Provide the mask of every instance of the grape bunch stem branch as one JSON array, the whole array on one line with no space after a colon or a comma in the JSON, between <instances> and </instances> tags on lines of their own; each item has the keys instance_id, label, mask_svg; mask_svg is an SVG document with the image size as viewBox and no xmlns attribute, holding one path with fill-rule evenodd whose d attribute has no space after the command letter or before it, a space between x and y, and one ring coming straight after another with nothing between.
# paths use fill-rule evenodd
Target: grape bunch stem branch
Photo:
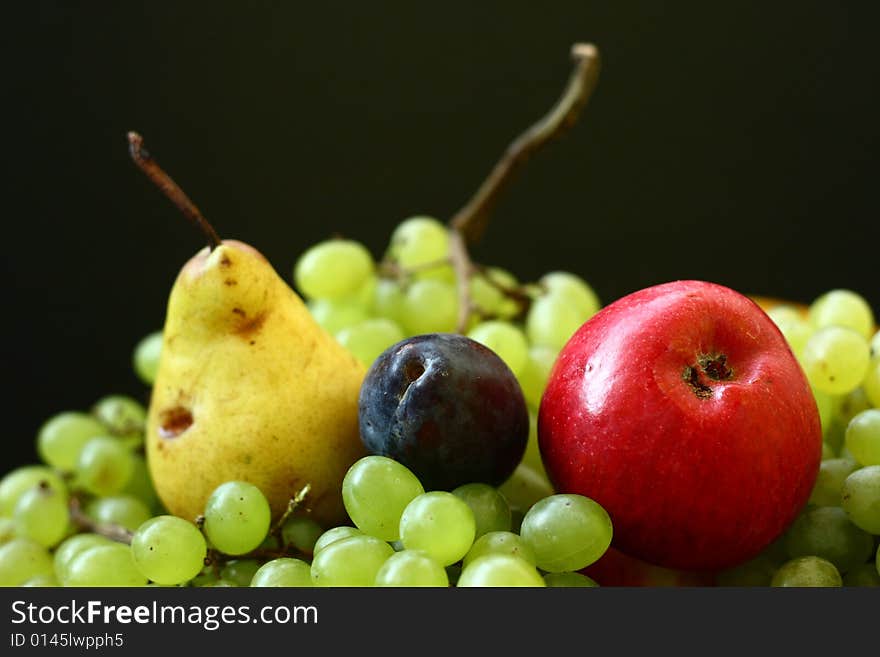
<instances>
[{"instance_id":1,"label":"grape bunch stem branch","mask_svg":"<svg viewBox=\"0 0 880 657\"><path fill-rule=\"evenodd\" d=\"M478 270L470 257L467 247L477 243L486 230L492 213L501 195L516 174L538 149L560 136L575 124L598 83L600 60L598 49L593 44L578 43L573 46L571 51L575 64L567 85L561 97L548 113L524 132L511 143L472 198L449 220L450 234L450 262L456 274L458 299L458 313L457 330L461 333L465 331L471 314L475 308L470 292L470 278ZM517 301L521 301L518 293L513 296Z\"/></svg>"},{"instance_id":2,"label":"grape bunch stem branch","mask_svg":"<svg viewBox=\"0 0 880 657\"><path fill-rule=\"evenodd\" d=\"M78 497L74 496L70 498L69 506L69 510L71 522L77 527L82 530L100 535L114 541L127 544L131 543L133 532L115 523L101 523L94 520L83 511L81 503Z\"/></svg>"}]
</instances>

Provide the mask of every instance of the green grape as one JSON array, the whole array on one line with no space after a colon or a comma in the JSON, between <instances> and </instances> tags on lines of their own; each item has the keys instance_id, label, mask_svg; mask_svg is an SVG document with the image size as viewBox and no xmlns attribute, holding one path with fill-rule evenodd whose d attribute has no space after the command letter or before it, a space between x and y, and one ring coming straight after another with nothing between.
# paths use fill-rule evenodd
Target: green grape
<instances>
[{"instance_id":1,"label":"green grape","mask_svg":"<svg viewBox=\"0 0 880 657\"><path fill-rule=\"evenodd\" d=\"M592 499L577 494L556 494L539 501L529 509L523 520L520 532L522 537L534 550L537 566L547 572L556 572L580 570L594 562L609 548L612 536L612 524L607 512Z\"/></svg>"},{"instance_id":2,"label":"green grape","mask_svg":"<svg viewBox=\"0 0 880 657\"><path fill-rule=\"evenodd\" d=\"M142 502L152 511L154 515L161 515L164 511L154 487L152 481L146 461L142 455L132 453L132 473L128 482L119 493L128 496L134 497Z\"/></svg>"},{"instance_id":3,"label":"green grape","mask_svg":"<svg viewBox=\"0 0 880 657\"><path fill-rule=\"evenodd\" d=\"M432 279L414 281L406 290L401 316L402 326L408 335L418 335L436 332L454 332L457 323L458 303L455 289L452 285Z\"/></svg>"},{"instance_id":4,"label":"green grape","mask_svg":"<svg viewBox=\"0 0 880 657\"><path fill-rule=\"evenodd\" d=\"M120 492L130 479L134 468L134 462L132 452L118 441L109 437L97 437L89 440L83 447L79 455L76 470L78 483L84 487L90 493L101 496L111 495Z\"/></svg>"},{"instance_id":5,"label":"green grape","mask_svg":"<svg viewBox=\"0 0 880 657\"><path fill-rule=\"evenodd\" d=\"M189 581L189 586L194 587L213 587L220 579L217 573L212 569L206 569Z\"/></svg>"},{"instance_id":6,"label":"green grape","mask_svg":"<svg viewBox=\"0 0 880 657\"><path fill-rule=\"evenodd\" d=\"M863 411L872 408L872 405L868 399L863 388L859 387L842 396L832 397L832 405L834 418L845 426L857 415Z\"/></svg>"},{"instance_id":7,"label":"green grape","mask_svg":"<svg viewBox=\"0 0 880 657\"><path fill-rule=\"evenodd\" d=\"M301 552L306 553L313 553L317 541L323 532L322 528L317 522L310 518L302 516L294 516L286 520L282 527L281 533L282 539L284 545L292 546Z\"/></svg>"},{"instance_id":8,"label":"green grape","mask_svg":"<svg viewBox=\"0 0 880 657\"><path fill-rule=\"evenodd\" d=\"M522 330L507 321L492 320L479 323L468 332L468 337L484 345L497 354L516 377L523 370L529 357L529 349L526 337Z\"/></svg>"},{"instance_id":9,"label":"green grape","mask_svg":"<svg viewBox=\"0 0 880 657\"><path fill-rule=\"evenodd\" d=\"M859 386L868 370L869 360L869 348L865 338L851 329L837 326L828 326L817 331L809 338L804 348L801 361L805 372L812 386L824 392L834 395L846 394Z\"/></svg>"},{"instance_id":10,"label":"green grape","mask_svg":"<svg viewBox=\"0 0 880 657\"><path fill-rule=\"evenodd\" d=\"M230 555L239 555L250 551L258 547L268 533L271 520L271 512L269 504L261 490L250 483L239 481L229 481L216 488L210 496L206 504L204 516L204 531L211 543L217 550Z\"/></svg>"},{"instance_id":11,"label":"green grape","mask_svg":"<svg viewBox=\"0 0 880 657\"><path fill-rule=\"evenodd\" d=\"M15 507L21 495L26 491L43 483L58 493L66 495L67 489L63 480L51 469L45 466L27 465L15 469L6 474L0 481L0 517L12 517Z\"/></svg>"},{"instance_id":12,"label":"green grape","mask_svg":"<svg viewBox=\"0 0 880 657\"><path fill-rule=\"evenodd\" d=\"M845 479L859 467L855 460L844 458L833 458L822 461L819 470L809 501L811 503L818 506L841 506L841 492Z\"/></svg>"},{"instance_id":13,"label":"green grape","mask_svg":"<svg viewBox=\"0 0 880 657\"><path fill-rule=\"evenodd\" d=\"M838 419L847 423L856 415L865 410L874 408L863 387L859 386L845 395L833 398L834 413Z\"/></svg>"},{"instance_id":14,"label":"green grape","mask_svg":"<svg viewBox=\"0 0 880 657\"><path fill-rule=\"evenodd\" d=\"M827 441L834 451L839 455L843 447L846 428L853 417L862 411L872 408L863 388L858 387L846 394L832 397L832 417L827 429L823 427L824 434L823 439Z\"/></svg>"},{"instance_id":15,"label":"green grape","mask_svg":"<svg viewBox=\"0 0 880 657\"><path fill-rule=\"evenodd\" d=\"M278 535L276 535L270 532L263 540L260 544L257 549L260 550L265 550L276 551L281 549L282 545Z\"/></svg>"},{"instance_id":16,"label":"green grape","mask_svg":"<svg viewBox=\"0 0 880 657\"><path fill-rule=\"evenodd\" d=\"M465 568L473 561L483 556L491 554L506 554L518 557L536 567L536 558L533 548L520 536L510 531L494 531L483 535L475 541L468 552L464 557L462 563Z\"/></svg>"},{"instance_id":17,"label":"green grape","mask_svg":"<svg viewBox=\"0 0 880 657\"><path fill-rule=\"evenodd\" d=\"M313 587L310 564L302 560L293 558L276 558L265 563L255 573L250 583L250 587Z\"/></svg>"},{"instance_id":18,"label":"green grape","mask_svg":"<svg viewBox=\"0 0 880 657\"><path fill-rule=\"evenodd\" d=\"M744 563L719 573L716 580L718 586L735 587L762 587L769 586L778 565L775 561L766 555L762 554Z\"/></svg>"},{"instance_id":19,"label":"green grape","mask_svg":"<svg viewBox=\"0 0 880 657\"><path fill-rule=\"evenodd\" d=\"M40 429L37 438L37 450L42 460L52 467L60 470L69 471L74 469L81 451L86 443L94 437L107 435L107 430L101 422L89 415L77 412L63 412L49 419Z\"/></svg>"},{"instance_id":20,"label":"green grape","mask_svg":"<svg viewBox=\"0 0 880 657\"><path fill-rule=\"evenodd\" d=\"M526 334L531 344L545 346L558 351L565 345L573 334L577 331L587 318L563 296L551 293L540 297L534 300L526 317Z\"/></svg>"},{"instance_id":21,"label":"green grape","mask_svg":"<svg viewBox=\"0 0 880 657\"><path fill-rule=\"evenodd\" d=\"M600 585L589 577L577 572L561 572L557 573L546 573L543 578L547 587L597 587Z\"/></svg>"},{"instance_id":22,"label":"green grape","mask_svg":"<svg viewBox=\"0 0 880 657\"><path fill-rule=\"evenodd\" d=\"M776 587L838 587L842 586L841 576L834 564L825 559L814 556L805 556L788 561L777 570L771 581L771 586Z\"/></svg>"},{"instance_id":23,"label":"green grape","mask_svg":"<svg viewBox=\"0 0 880 657\"><path fill-rule=\"evenodd\" d=\"M447 587L450 582L446 571L440 564L423 552L405 549L390 556L382 565L376 575L374 585L378 587Z\"/></svg>"},{"instance_id":24,"label":"green grape","mask_svg":"<svg viewBox=\"0 0 880 657\"><path fill-rule=\"evenodd\" d=\"M871 362L867 373L862 383L862 388L871 405L875 407L880 407L880 356L875 356Z\"/></svg>"},{"instance_id":25,"label":"green grape","mask_svg":"<svg viewBox=\"0 0 880 657\"><path fill-rule=\"evenodd\" d=\"M445 567L462 559L470 548L474 540L476 528L474 515L469 506L457 496L445 491L431 491L415 497L405 508L400 519L400 537L406 549L421 550Z\"/></svg>"},{"instance_id":26,"label":"green grape","mask_svg":"<svg viewBox=\"0 0 880 657\"><path fill-rule=\"evenodd\" d=\"M139 341L135 347L133 354L133 367L136 374L144 384L152 386L155 381L158 370L163 344L163 335L162 331L156 331L146 336Z\"/></svg>"},{"instance_id":27,"label":"green grape","mask_svg":"<svg viewBox=\"0 0 880 657\"><path fill-rule=\"evenodd\" d=\"M128 587L143 586L147 584L147 579L136 567L130 546L119 543L109 543L105 545L99 545L83 550L70 561L67 567L67 575L63 585L74 587Z\"/></svg>"},{"instance_id":28,"label":"green grape","mask_svg":"<svg viewBox=\"0 0 880 657\"><path fill-rule=\"evenodd\" d=\"M480 274L471 278L471 297L481 310L488 311L490 315L502 319L511 319L520 313L522 304L505 291L520 291L519 281L509 271L496 267L488 267Z\"/></svg>"},{"instance_id":29,"label":"green grape","mask_svg":"<svg viewBox=\"0 0 880 657\"><path fill-rule=\"evenodd\" d=\"M52 574L41 574L30 578L21 584L22 587L38 587L42 588L49 587L59 587L59 582Z\"/></svg>"},{"instance_id":30,"label":"green grape","mask_svg":"<svg viewBox=\"0 0 880 657\"><path fill-rule=\"evenodd\" d=\"M538 442L537 427L537 412L534 410L529 410L529 434L525 451L521 463L536 473L540 478L542 482L543 490L541 497L545 497L553 492L549 487L549 481L543 463ZM528 504L530 507L537 499Z\"/></svg>"},{"instance_id":31,"label":"green grape","mask_svg":"<svg viewBox=\"0 0 880 657\"><path fill-rule=\"evenodd\" d=\"M314 320L328 332L334 335L345 328L359 323L367 319L367 313L365 309L356 305L352 305L348 300L336 300L321 299L308 302L307 306Z\"/></svg>"},{"instance_id":32,"label":"green grape","mask_svg":"<svg viewBox=\"0 0 880 657\"><path fill-rule=\"evenodd\" d=\"M449 237L448 230L441 222L429 217L417 216L406 219L395 228L391 236L387 257L395 261L404 269L419 269L419 275L436 276L444 268L449 249ZM438 267L431 269L424 269L424 267L436 263Z\"/></svg>"},{"instance_id":33,"label":"green grape","mask_svg":"<svg viewBox=\"0 0 880 657\"><path fill-rule=\"evenodd\" d=\"M815 556L828 560L842 573L866 561L873 548L873 540L868 533L854 525L840 507L826 507L809 508L796 519L785 535L785 548L790 557Z\"/></svg>"},{"instance_id":34,"label":"green grape","mask_svg":"<svg viewBox=\"0 0 880 657\"><path fill-rule=\"evenodd\" d=\"M15 522L13 518L0 517L0 545L14 538L16 534Z\"/></svg>"},{"instance_id":35,"label":"green grape","mask_svg":"<svg viewBox=\"0 0 880 657\"><path fill-rule=\"evenodd\" d=\"M853 472L844 480L841 492L841 507L854 525L871 534L880 535L880 465L870 465Z\"/></svg>"},{"instance_id":36,"label":"green grape","mask_svg":"<svg viewBox=\"0 0 880 657\"><path fill-rule=\"evenodd\" d=\"M47 548L53 546L63 539L67 531L69 523L69 514L66 496L54 490L47 485L39 485L24 492L20 497L15 507L14 516L17 534L30 539Z\"/></svg>"},{"instance_id":37,"label":"green grape","mask_svg":"<svg viewBox=\"0 0 880 657\"><path fill-rule=\"evenodd\" d=\"M364 320L354 325L342 329L335 336L338 342L351 352L360 362L369 367L378 356L389 347L405 338L403 331L394 321L384 318L375 318Z\"/></svg>"},{"instance_id":38,"label":"green grape","mask_svg":"<svg viewBox=\"0 0 880 657\"><path fill-rule=\"evenodd\" d=\"M845 445L859 463L866 466L871 465L880 465L880 409L868 409L855 416L847 426L845 434Z\"/></svg>"},{"instance_id":39,"label":"green grape","mask_svg":"<svg viewBox=\"0 0 880 657\"><path fill-rule=\"evenodd\" d=\"M496 316L505 299L504 293L496 286L489 281L486 276L481 273L477 273L470 278L469 283L469 290L472 301L480 312L488 316Z\"/></svg>"},{"instance_id":40,"label":"green grape","mask_svg":"<svg viewBox=\"0 0 880 657\"><path fill-rule=\"evenodd\" d=\"M816 402L823 434L826 435L832 423L835 412L835 405L833 397L816 389L812 389L813 395Z\"/></svg>"},{"instance_id":41,"label":"green grape","mask_svg":"<svg viewBox=\"0 0 880 657\"><path fill-rule=\"evenodd\" d=\"M355 536L360 536L364 534L358 528L347 526L337 526L326 531L318 537L313 548L313 557L317 556L319 552L329 545L336 541Z\"/></svg>"},{"instance_id":42,"label":"green grape","mask_svg":"<svg viewBox=\"0 0 880 657\"><path fill-rule=\"evenodd\" d=\"M374 267L373 259L368 249L358 242L341 239L331 239L319 243L306 250L297 261L294 268L294 282L305 298L312 299L336 299L356 293L373 273Z\"/></svg>"},{"instance_id":43,"label":"green grape","mask_svg":"<svg viewBox=\"0 0 880 657\"><path fill-rule=\"evenodd\" d=\"M379 279L375 274L371 273L359 288L350 295L339 300L362 309L367 315L371 312Z\"/></svg>"},{"instance_id":44,"label":"green grape","mask_svg":"<svg viewBox=\"0 0 880 657\"><path fill-rule=\"evenodd\" d=\"M534 468L522 462L515 470L511 477L500 486L499 490L504 496L513 510L527 511L532 505L554 493L552 486L544 475Z\"/></svg>"},{"instance_id":45,"label":"green grape","mask_svg":"<svg viewBox=\"0 0 880 657\"><path fill-rule=\"evenodd\" d=\"M813 327L803 317L796 308L786 305L779 305L770 309L767 314L777 326L794 354L800 358L807 341L813 332Z\"/></svg>"},{"instance_id":46,"label":"green grape","mask_svg":"<svg viewBox=\"0 0 880 657\"><path fill-rule=\"evenodd\" d=\"M551 348L538 345L530 348L526 362L518 375L518 380L523 391L525 399L530 407L536 409L538 408L545 389L553 366L558 355L557 351Z\"/></svg>"},{"instance_id":47,"label":"green grape","mask_svg":"<svg viewBox=\"0 0 880 657\"><path fill-rule=\"evenodd\" d=\"M576 309L579 316L585 321L594 315L601 307L598 297L593 289L583 279L576 275L568 272L557 271L546 274L540 279L539 284L551 294L560 296Z\"/></svg>"},{"instance_id":48,"label":"green grape","mask_svg":"<svg viewBox=\"0 0 880 657\"><path fill-rule=\"evenodd\" d=\"M176 516L164 515L152 518L141 524L133 534L131 542L131 552L138 570L149 579L159 584L172 585L184 583L196 576L202 570L207 552L206 542L202 534L194 524Z\"/></svg>"},{"instance_id":49,"label":"green grape","mask_svg":"<svg viewBox=\"0 0 880 657\"><path fill-rule=\"evenodd\" d=\"M152 514L149 508L140 499L126 495L113 496L93 499L85 508L86 514L98 523L113 523L131 531L135 530L142 524L151 518Z\"/></svg>"},{"instance_id":50,"label":"green grape","mask_svg":"<svg viewBox=\"0 0 880 657\"><path fill-rule=\"evenodd\" d=\"M402 324L401 316L402 317L404 301L404 292L401 286L396 280L385 278L380 278L377 283L373 291L373 297L370 310L373 316L389 319L398 325Z\"/></svg>"},{"instance_id":51,"label":"green grape","mask_svg":"<svg viewBox=\"0 0 880 657\"><path fill-rule=\"evenodd\" d=\"M880 574L874 563L865 563L854 568L843 576L843 586L848 587L876 587L880 586Z\"/></svg>"},{"instance_id":52,"label":"green grape","mask_svg":"<svg viewBox=\"0 0 880 657\"><path fill-rule=\"evenodd\" d=\"M128 436L132 434L141 434L145 431L147 414L146 409L138 401L123 395L109 395L96 402L92 409L92 413L106 429L116 436Z\"/></svg>"},{"instance_id":53,"label":"green grape","mask_svg":"<svg viewBox=\"0 0 880 657\"><path fill-rule=\"evenodd\" d=\"M870 340L870 349L872 358L880 357L880 330L877 330L873 335Z\"/></svg>"},{"instance_id":54,"label":"green grape","mask_svg":"<svg viewBox=\"0 0 880 657\"><path fill-rule=\"evenodd\" d=\"M314 585L324 587L369 587L373 585L377 574L383 564L395 551L387 542L373 536L361 535L341 539L328 544L315 555L311 565L311 577Z\"/></svg>"},{"instance_id":55,"label":"green grape","mask_svg":"<svg viewBox=\"0 0 880 657\"><path fill-rule=\"evenodd\" d=\"M457 582L457 587L545 587L546 583L535 567L522 559L508 554L488 554L474 560L464 567Z\"/></svg>"},{"instance_id":56,"label":"green grape","mask_svg":"<svg viewBox=\"0 0 880 657\"><path fill-rule=\"evenodd\" d=\"M254 576L261 566L260 562L255 559L237 559L229 561L225 564L220 573L220 581L228 582L222 586L233 586L248 587L252 581Z\"/></svg>"},{"instance_id":57,"label":"green grape","mask_svg":"<svg viewBox=\"0 0 880 657\"><path fill-rule=\"evenodd\" d=\"M407 468L398 462L383 456L371 455L362 458L351 466L344 477L342 487L342 496L346 511L353 522L362 532L375 536L385 541L392 541L400 538L399 529L402 514L405 508L414 498L424 493L424 488L415 475Z\"/></svg>"},{"instance_id":58,"label":"green grape","mask_svg":"<svg viewBox=\"0 0 880 657\"><path fill-rule=\"evenodd\" d=\"M475 539L494 531L509 531L511 527L511 511L506 499L497 489L487 484L479 483L462 484L451 492L464 501L470 508L473 513L475 521Z\"/></svg>"},{"instance_id":59,"label":"green grape","mask_svg":"<svg viewBox=\"0 0 880 657\"><path fill-rule=\"evenodd\" d=\"M854 330L869 340L874 330L874 318L870 307L863 297L853 291L839 289L827 292L818 298L809 306L809 320L815 328L819 329L829 326L843 326Z\"/></svg>"},{"instance_id":60,"label":"green grape","mask_svg":"<svg viewBox=\"0 0 880 657\"><path fill-rule=\"evenodd\" d=\"M83 533L81 534L76 534L65 539L56 549L54 553L54 573L59 582L64 584L68 577L69 566L73 559L82 552L96 546L111 544L111 541L103 536L92 533Z\"/></svg>"},{"instance_id":61,"label":"green grape","mask_svg":"<svg viewBox=\"0 0 880 657\"><path fill-rule=\"evenodd\" d=\"M19 586L31 578L42 575L50 575L54 574L53 560L48 551L41 545L26 538L14 538L0 546L0 587L8 587Z\"/></svg>"}]
</instances>

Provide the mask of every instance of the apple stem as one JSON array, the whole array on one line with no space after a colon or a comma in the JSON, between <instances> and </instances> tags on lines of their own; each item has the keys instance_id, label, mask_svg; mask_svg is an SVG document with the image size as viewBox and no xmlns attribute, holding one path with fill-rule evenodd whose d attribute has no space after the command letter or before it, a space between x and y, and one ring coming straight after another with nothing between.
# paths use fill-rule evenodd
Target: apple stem
<instances>
[{"instance_id":1,"label":"apple stem","mask_svg":"<svg viewBox=\"0 0 880 657\"><path fill-rule=\"evenodd\" d=\"M480 240L487 227L492 213L503 191L530 157L543 146L561 135L575 123L597 85L600 63L598 48L591 44L577 43L572 48L571 52L575 65L563 94L547 114L531 126L511 143L472 198L449 220L450 234L450 260L456 274L458 302L457 332L463 333L466 329L470 315L476 308L470 293L470 278L477 270L466 248Z\"/></svg>"},{"instance_id":2,"label":"apple stem","mask_svg":"<svg viewBox=\"0 0 880 657\"><path fill-rule=\"evenodd\" d=\"M156 162L143 146L143 139L141 135L133 131L127 133L130 156L134 162L147 176L178 208L184 215L204 233L208 240L209 249L212 250L221 244L221 239L213 227L204 217L197 207L174 181Z\"/></svg>"}]
</instances>

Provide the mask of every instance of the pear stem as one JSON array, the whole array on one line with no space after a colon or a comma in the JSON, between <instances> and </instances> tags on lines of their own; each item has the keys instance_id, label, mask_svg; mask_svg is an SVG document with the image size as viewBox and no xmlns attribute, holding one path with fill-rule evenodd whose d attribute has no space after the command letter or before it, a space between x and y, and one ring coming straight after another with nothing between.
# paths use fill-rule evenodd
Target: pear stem
<instances>
[{"instance_id":1,"label":"pear stem","mask_svg":"<svg viewBox=\"0 0 880 657\"><path fill-rule=\"evenodd\" d=\"M537 150L562 134L575 123L597 85L600 63L598 48L591 44L575 43L571 51L575 65L563 94L547 114L531 126L511 143L472 198L449 220L450 234L450 259L457 278L458 310L457 332L463 333L466 329L470 315L475 308L470 292L470 277L478 270L469 254L467 247L479 241L487 227L492 213L502 193L514 176ZM517 302L523 302L526 296L517 294Z\"/></svg>"},{"instance_id":2,"label":"pear stem","mask_svg":"<svg viewBox=\"0 0 880 657\"><path fill-rule=\"evenodd\" d=\"M204 233L208 240L209 249L212 250L221 244L221 239L213 227L204 217L198 208L174 181L156 162L143 146L143 139L141 135L133 131L127 133L130 156L134 162L147 176L178 208L184 215Z\"/></svg>"}]
</instances>

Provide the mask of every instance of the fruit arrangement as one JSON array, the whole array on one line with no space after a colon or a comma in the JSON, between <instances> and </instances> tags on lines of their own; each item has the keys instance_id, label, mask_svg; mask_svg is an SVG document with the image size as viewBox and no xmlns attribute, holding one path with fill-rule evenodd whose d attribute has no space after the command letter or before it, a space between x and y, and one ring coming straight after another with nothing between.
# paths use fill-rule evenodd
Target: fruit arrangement
<instances>
[{"instance_id":1,"label":"fruit arrangement","mask_svg":"<svg viewBox=\"0 0 880 657\"><path fill-rule=\"evenodd\" d=\"M136 344L132 365L145 386L145 403L122 395L105 395L87 411L64 411L44 422L36 437L42 463L15 468L0 479L0 586L584 586L643 585L880 586L880 337L871 307L853 290L831 290L806 307L747 296L702 280L654 285L604 306L579 274L557 271L525 284L506 270L473 263L467 247L480 238L499 193L528 157L574 122L597 82L598 52L578 44L570 83L556 107L512 144L473 199L446 224L422 215L400 222L380 260L356 240L335 237L311 246L294 262L290 285L256 249L240 241L222 239L132 132L128 138L133 161L204 233L209 244L183 266L171 291L164 327Z\"/></svg>"}]
</instances>

